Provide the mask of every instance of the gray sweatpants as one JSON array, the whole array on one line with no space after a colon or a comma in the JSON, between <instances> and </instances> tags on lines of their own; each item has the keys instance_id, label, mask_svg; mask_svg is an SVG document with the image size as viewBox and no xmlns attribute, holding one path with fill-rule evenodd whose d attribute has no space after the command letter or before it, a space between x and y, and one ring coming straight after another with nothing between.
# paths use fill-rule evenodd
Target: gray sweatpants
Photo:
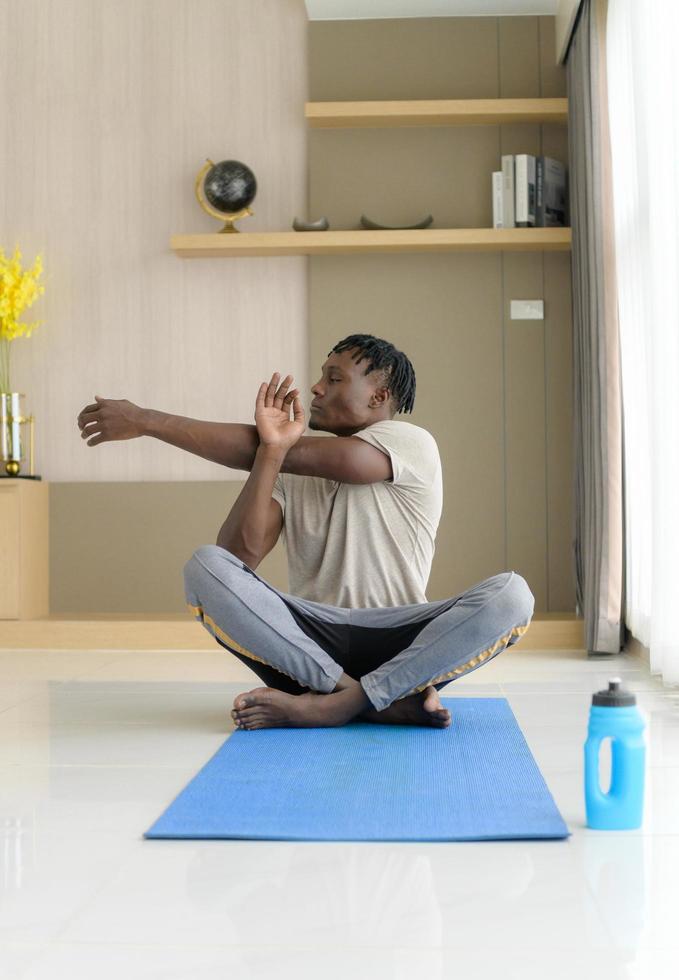
<instances>
[{"instance_id":1,"label":"gray sweatpants","mask_svg":"<svg viewBox=\"0 0 679 980\"><path fill-rule=\"evenodd\" d=\"M343 672L359 680L373 707L379 710L430 685L440 688L484 664L519 639L528 630L534 609L534 597L525 580L513 571L498 574L449 599L393 607L349 609L315 602L279 591L230 552L214 544L199 547L184 567L186 600L191 611L217 641L249 666L268 685L291 693L332 692Z\"/></svg>"}]
</instances>

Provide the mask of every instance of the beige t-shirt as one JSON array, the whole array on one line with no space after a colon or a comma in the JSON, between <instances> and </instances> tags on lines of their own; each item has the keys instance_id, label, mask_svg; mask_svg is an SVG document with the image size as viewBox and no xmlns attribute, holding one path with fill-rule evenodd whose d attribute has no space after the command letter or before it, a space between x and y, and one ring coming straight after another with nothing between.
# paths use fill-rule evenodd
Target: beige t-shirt
<instances>
[{"instance_id":1,"label":"beige t-shirt","mask_svg":"<svg viewBox=\"0 0 679 980\"><path fill-rule=\"evenodd\" d=\"M428 430L410 423L391 419L377 422L354 434L390 456L394 480L363 484L348 484L317 477L279 472L272 495L284 511L282 538L287 552L290 594L314 601L347 608L383 607L428 602L425 593L433 559L435 538L442 510L442 469L437 443Z\"/></svg>"}]
</instances>

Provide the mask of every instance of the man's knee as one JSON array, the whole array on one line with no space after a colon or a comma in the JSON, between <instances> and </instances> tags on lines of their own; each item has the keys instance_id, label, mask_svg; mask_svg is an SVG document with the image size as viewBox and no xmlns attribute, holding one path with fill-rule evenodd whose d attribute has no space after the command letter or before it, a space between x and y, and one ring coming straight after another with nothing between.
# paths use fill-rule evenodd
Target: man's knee
<instances>
[{"instance_id":1,"label":"man's knee","mask_svg":"<svg viewBox=\"0 0 679 980\"><path fill-rule=\"evenodd\" d=\"M201 592L206 579L214 581L215 577L224 582L225 577L243 570L243 563L229 552L217 545L205 545L198 548L184 566L183 573L187 601L191 601L190 596L194 597Z\"/></svg>"},{"instance_id":2,"label":"man's knee","mask_svg":"<svg viewBox=\"0 0 679 980\"><path fill-rule=\"evenodd\" d=\"M518 624L529 623L533 615L535 603L535 598L525 579L519 574L513 571L508 573L509 578L503 593L503 600L510 605L510 617Z\"/></svg>"}]
</instances>

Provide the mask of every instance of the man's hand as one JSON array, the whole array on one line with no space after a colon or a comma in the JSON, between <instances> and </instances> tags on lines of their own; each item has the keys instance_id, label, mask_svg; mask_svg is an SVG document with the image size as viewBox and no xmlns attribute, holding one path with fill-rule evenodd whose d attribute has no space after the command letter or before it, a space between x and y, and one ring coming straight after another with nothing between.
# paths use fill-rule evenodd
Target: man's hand
<instances>
[{"instance_id":1,"label":"man's hand","mask_svg":"<svg viewBox=\"0 0 679 980\"><path fill-rule=\"evenodd\" d=\"M286 452L302 435L306 427L305 417L297 389L287 392L293 376L288 375L276 391L280 373L275 372L269 384L262 382L256 399L255 420L261 445L273 447ZM290 421L289 414L292 404L294 419Z\"/></svg>"},{"instance_id":2,"label":"man's hand","mask_svg":"<svg viewBox=\"0 0 679 980\"><path fill-rule=\"evenodd\" d=\"M144 409L125 399L105 399L95 395L95 404L88 405L79 413L77 420L81 433L81 438L88 439L88 446L95 446L103 442L135 438L144 434L142 421Z\"/></svg>"}]
</instances>

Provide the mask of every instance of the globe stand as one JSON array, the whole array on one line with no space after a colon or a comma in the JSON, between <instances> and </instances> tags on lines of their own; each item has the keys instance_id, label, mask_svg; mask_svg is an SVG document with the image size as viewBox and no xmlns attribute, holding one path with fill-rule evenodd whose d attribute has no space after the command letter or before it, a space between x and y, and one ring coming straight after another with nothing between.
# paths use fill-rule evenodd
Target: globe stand
<instances>
[{"instance_id":1,"label":"globe stand","mask_svg":"<svg viewBox=\"0 0 679 980\"><path fill-rule=\"evenodd\" d=\"M224 227L220 229L219 233L237 233L241 231L234 226L234 222L247 216L251 216L255 213L249 208L245 208L237 212L229 214L224 212L220 212L211 206L204 196L203 187L204 178L209 170L216 165L208 159L206 163L201 169L196 178L195 185L195 192L199 203L203 210L210 215L220 220L225 220Z\"/></svg>"},{"instance_id":2,"label":"globe stand","mask_svg":"<svg viewBox=\"0 0 679 980\"><path fill-rule=\"evenodd\" d=\"M241 230L235 227L234 226L234 222L244 217L253 215L254 213L251 209L246 208L229 217L225 214L219 214L215 211L212 212L214 216L226 219L226 222L224 226L218 233L237 233Z\"/></svg>"}]
</instances>

